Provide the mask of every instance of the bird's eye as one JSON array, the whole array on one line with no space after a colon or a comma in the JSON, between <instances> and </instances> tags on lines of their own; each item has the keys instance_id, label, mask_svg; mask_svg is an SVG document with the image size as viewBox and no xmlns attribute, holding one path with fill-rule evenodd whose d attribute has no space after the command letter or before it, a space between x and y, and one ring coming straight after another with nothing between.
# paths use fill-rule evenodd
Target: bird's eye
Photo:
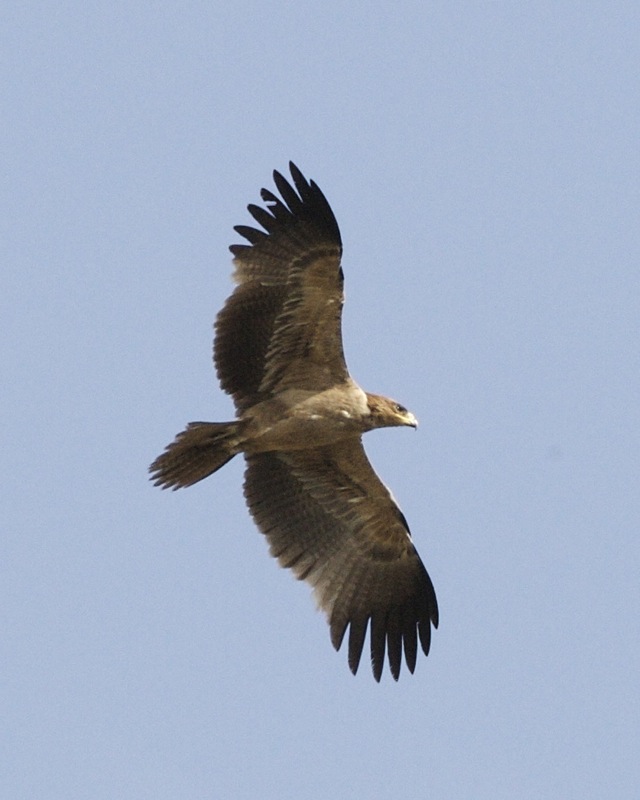
<instances>
[{"instance_id":1,"label":"bird's eye","mask_svg":"<svg viewBox=\"0 0 640 800\"><path fill-rule=\"evenodd\" d=\"M396 413L405 413L408 411L405 407L400 404L396 403L394 407Z\"/></svg>"}]
</instances>

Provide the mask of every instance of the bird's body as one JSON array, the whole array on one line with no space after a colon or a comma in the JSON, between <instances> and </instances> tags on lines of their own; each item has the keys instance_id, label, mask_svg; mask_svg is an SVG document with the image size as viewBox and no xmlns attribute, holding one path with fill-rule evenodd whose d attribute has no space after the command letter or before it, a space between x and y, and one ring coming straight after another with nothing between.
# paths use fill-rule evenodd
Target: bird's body
<instances>
[{"instance_id":1,"label":"bird's body","mask_svg":"<svg viewBox=\"0 0 640 800\"><path fill-rule=\"evenodd\" d=\"M365 429L368 410L366 394L354 386L339 386L319 391L288 389L275 398L263 401L244 415L249 423L246 430L247 444L245 451L249 453L265 452L277 449L297 450L332 444L343 439L361 435ZM301 427L304 427L304 437L300 436Z\"/></svg>"},{"instance_id":2,"label":"bird's body","mask_svg":"<svg viewBox=\"0 0 640 800\"><path fill-rule=\"evenodd\" d=\"M394 400L364 392L349 375L343 353L340 323L343 300L340 233L324 194L291 163L291 172L297 192L277 171L273 176L284 201L267 190L261 191L269 210L253 205L248 209L266 231L240 226L235 229L251 243L232 246L237 286L217 318L214 357L222 388L233 396L238 413L236 421L225 423L192 422L150 467L157 486L180 488L202 480L240 452L246 457L245 498L256 523L269 540L271 552L282 564L313 585L318 603L328 615L334 647L338 649L349 627L349 665L356 673L369 621L373 672L379 681L386 648L392 673L397 680L400 670L402 645L410 672L415 668L418 636L424 653L429 651L430 623L437 627L438 611L433 586L413 545L405 519L388 490L373 471L362 446L362 433L380 427L418 425L414 416Z\"/></svg>"}]
</instances>

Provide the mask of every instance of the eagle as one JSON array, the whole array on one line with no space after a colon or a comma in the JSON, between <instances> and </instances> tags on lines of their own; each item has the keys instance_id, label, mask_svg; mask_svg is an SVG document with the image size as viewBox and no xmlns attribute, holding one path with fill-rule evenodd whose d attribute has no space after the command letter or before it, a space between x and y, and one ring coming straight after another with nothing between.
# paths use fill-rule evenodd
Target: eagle
<instances>
[{"instance_id":1,"label":"eagle","mask_svg":"<svg viewBox=\"0 0 640 800\"><path fill-rule=\"evenodd\" d=\"M331 207L319 187L290 162L291 183L277 171L272 174L279 197L266 188L260 193L266 207L250 204L247 209L261 228L238 225L234 230L249 243L231 245L236 287L215 319L214 361L221 388L233 398L237 413L234 422L191 422L150 466L151 479L161 488L185 488L207 477L241 452L245 459L244 495L251 515L280 564L311 585L318 605L326 614L333 646L339 651L348 628L348 665L355 676L359 665L368 627L373 676L380 682L386 652L392 677L399 680L403 649L407 668L414 673L419 643L426 656L430 649L431 625L438 626L438 608L433 584L413 544L406 518L366 457L361 435L373 429L398 426L418 427L416 417L396 400L363 391L350 376L343 351L341 316L344 303L341 235Z\"/></svg>"}]
</instances>

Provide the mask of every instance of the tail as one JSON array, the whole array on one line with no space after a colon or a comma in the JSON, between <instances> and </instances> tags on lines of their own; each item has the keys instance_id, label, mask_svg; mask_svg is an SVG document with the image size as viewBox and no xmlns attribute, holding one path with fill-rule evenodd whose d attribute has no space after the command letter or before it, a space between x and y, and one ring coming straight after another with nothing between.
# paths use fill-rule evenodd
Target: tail
<instances>
[{"instance_id":1,"label":"tail","mask_svg":"<svg viewBox=\"0 0 640 800\"><path fill-rule=\"evenodd\" d=\"M219 423L191 422L152 464L149 468L154 485L175 490L192 485L207 477L221 467L240 451L239 442L239 422Z\"/></svg>"}]
</instances>

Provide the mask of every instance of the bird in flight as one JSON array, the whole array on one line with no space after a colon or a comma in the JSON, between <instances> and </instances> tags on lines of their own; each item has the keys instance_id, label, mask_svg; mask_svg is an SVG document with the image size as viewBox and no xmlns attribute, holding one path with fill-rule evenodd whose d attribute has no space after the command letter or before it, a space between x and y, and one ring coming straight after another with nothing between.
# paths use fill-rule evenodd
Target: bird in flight
<instances>
[{"instance_id":1,"label":"bird in flight","mask_svg":"<svg viewBox=\"0 0 640 800\"><path fill-rule=\"evenodd\" d=\"M215 322L214 361L222 389L233 397L238 417L233 422L191 422L149 467L156 486L175 489L190 486L215 472L240 452L246 460L244 493L249 510L278 562L312 585L317 603L327 616L332 644L338 651L348 630L348 664L354 675L358 669L368 626L372 669L376 682L381 679L386 651L391 674L398 680L403 652L408 669L413 673L419 645L428 655L432 626L438 626L438 607L432 582L414 546L405 517L365 455L361 435L375 428L418 425L414 415L393 399L363 391L349 375L343 351L340 314L344 303L341 235L334 215L321 189L290 162L291 183L276 170L273 175L280 198L265 188L260 194L267 208L251 204L247 208L260 227L236 226L235 231L249 243L232 245L235 287Z\"/></svg>"}]
</instances>

